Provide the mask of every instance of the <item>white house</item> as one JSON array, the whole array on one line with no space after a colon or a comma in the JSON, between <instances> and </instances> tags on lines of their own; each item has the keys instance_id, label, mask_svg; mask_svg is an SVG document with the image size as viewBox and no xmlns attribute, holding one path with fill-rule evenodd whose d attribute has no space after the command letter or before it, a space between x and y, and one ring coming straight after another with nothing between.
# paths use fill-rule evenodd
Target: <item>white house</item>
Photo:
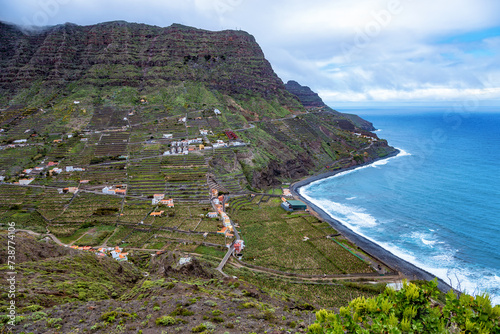
<instances>
[{"instance_id":1,"label":"white house","mask_svg":"<svg viewBox=\"0 0 500 334\"><path fill-rule=\"evenodd\" d=\"M154 194L153 197L152 201L152 205L155 205L158 204L163 198L164 200L165 194Z\"/></svg>"},{"instance_id":2,"label":"white house","mask_svg":"<svg viewBox=\"0 0 500 334\"><path fill-rule=\"evenodd\" d=\"M19 182L20 185L27 185L31 183L34 179L35 178L32 178L28 179L20 179Z\"/></svg>"},{"instance_id":3,"label":"white house","mask_svg":"<svg viewBox=\"0 0 500 334\"><path fill-rule=\"evenodd\" d=\"M104 187L102 190L103 193L106 194L115 194L115 190L113 189L111 188L113 187Z\"/></svg>"},{"instance_id":4,"label":"white house","mask_svg":"<svg viewBox=\"0 0 500 334\"><path fill-rule=\"evenodd\" d=\"M163 138L168 139L169 139L173 138L173 134L163 134Z\"/></svg>"},{"instance_id":5,"label":"white house","mask_svg":"<svg viewBox=\"0 0 500 334\"><path fill-rule=\"evenodd\" d=\"M60 168L54 168L50 171L53 173L58 174L62 172L62 169Z\"/></svg>"},{"instance_id":6,"label":"white house","mask_svg":"<svg viewBox=\"0 0 500 334\"><path fill-rule=\"evenodd\" d=\"M221 111L219 109L215 108L214 110L214 114L217 115L221 115Z\"/></svg>"}]
</instances>

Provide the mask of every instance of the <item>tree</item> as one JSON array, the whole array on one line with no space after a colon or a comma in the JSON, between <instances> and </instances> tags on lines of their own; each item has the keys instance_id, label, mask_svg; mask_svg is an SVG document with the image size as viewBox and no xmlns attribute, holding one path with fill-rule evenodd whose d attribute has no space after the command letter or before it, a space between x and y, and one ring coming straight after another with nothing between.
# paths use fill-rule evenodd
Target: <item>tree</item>
<instances>
[{"instance_id":1,"label":"tree","mask_svg":"<svg viewBox=\"0 0 500 334\"><path fill-rule=\"evenodd\" d=\"M446 296L446 302L444 306L437 301L440 292L437 288L437 279L425 283L422 287L403 281L403 288L399 291L388 288L381 294L372 298L359 297L351 301L347 307L341 307L338 314L323 309L316 313L316 322L310 326L308 333L315 334L329 333L333 334L356 333L364 334L373 333L387 334L418 333L468 333L473 334L500 333L500 304L492 308L491 301L487 295L478 295L474 297L462 293L459 298L451 289Z\"/></svg>"}]
</instances>

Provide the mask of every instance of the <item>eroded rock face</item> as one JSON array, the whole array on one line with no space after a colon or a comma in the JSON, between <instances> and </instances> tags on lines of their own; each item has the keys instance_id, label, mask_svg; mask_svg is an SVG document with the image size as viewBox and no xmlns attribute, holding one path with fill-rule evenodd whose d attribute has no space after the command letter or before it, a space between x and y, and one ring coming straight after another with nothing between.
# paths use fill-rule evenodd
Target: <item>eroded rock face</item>
<instances>
[{"instance_id":1,"label":"eroded rock face","mask_svg":"<svg viewBox=\"0 0 500 334\"><path fill-rule=\"evenodd\" d=\"M267 166L267 167L260 171L254 171L253 180L253 187L263 189L275 186L281 185L280 179L284 178L291 179L299 179L308 175L310 170L314 167L314 163L310 157L301 154L296 157L298 158L288 160L283 163L279 163L275 161L271 161Z\"/></svg>"},{"instance_id":2,"label":"eroded rock face","mask_svg":"<svg viewBox=\"0 0 500 334\"><path fill-rule=\"evenodd\" d=\"M23 33L19 28L0 22L0 90L14 94L37 83L52 86L63 86L75 82L82 85L143 87L157 85L167 85L185 81L194 81L206 84L210 88L229 95L245 94L256 95L271 99L276 98L282 102L288 99L294 99L285 90L282 82L274 72L254 37L246 32L229 30L217 32L208 31L175 24L166 28L125 22L110 22L87 26L64 24L31 34Z\"/></svg>"}]
</instances>

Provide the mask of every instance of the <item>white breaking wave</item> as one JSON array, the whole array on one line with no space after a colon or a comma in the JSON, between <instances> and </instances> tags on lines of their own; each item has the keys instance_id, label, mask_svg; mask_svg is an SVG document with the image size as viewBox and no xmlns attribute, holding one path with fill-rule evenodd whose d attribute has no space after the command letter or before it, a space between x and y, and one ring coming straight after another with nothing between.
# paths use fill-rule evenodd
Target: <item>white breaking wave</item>
<instances>
[{"instance_id":1,"label":"white breaking wave","mask_svg":"<svg viewBox=\"0 0 500 334\"><path fill-rule=\"evenodd\" d=\"M302 194L307 200L313 203L319 207L329 215L333 218L340 221L351 229L359 233L359 227L373 227L377 225L377 220L372 216L364 211L364 209L339 203L326 200L314 200L306 194Z\"/></svg>"},{"instance_id":2,"label":"white breaking wave","mask_svg":"<svg viewBox=\"0 0 500 334\"><path fill-rule=\"evenodd\" d=\"M436 241L431 240L427 240L423 238L421 238L422 243L424 243L426 245L432 246L437 243L436 242Z\"/></svg>"},{"instance_id":3,"label":"white breaking wave","mask_svg":"<svg viewBox=\"0 0 500 334\"><path fill-rule=\"evenodd\" d=\"M378 242L374 241L382 247L395 255L432 274L449 284L454 288L466 293L473 295L484 293L489 293L493 305L500 304L500 294L497 290L494 294L490 293L491 290L497 288L500 277L487 271L475 270L473 272L459 263L454 256L455 251L448 251L432 257L425 261L419 256L406 250L403 250L393 244L382 242Z\"/></svg>"},{"instance_id":4,"label":"white breaking wave","mask_svg":"<svg viewBox=\"0 0 500 334\"><path fill-rule=\"evenodd\" d=\"M351 173L356 172L365 168L371 168L386 165L389 161L399 157L410 156L412 155L405 150L397 148L400 152L395 156L384 159L378 160L372 163L367 165L361 166L348 170L338 173L329 177L314 181L305 186L298 189L298 192L304 196L304 193L301 191L304 187L307 192L307 188L313 185L319 184L331 179L343 176Z\"/></svg>"},{"instance_id":5,"label":"white breaking wave","mask_svg":"<svg viewBox=\"0 0 500 334\"><path fill-rule=\"evenodd\" d=\"M352 200L358 198L355 196L351 196L353 197L346 198L346 200Z\"/></svg>"},{"instance_id":6,"label":"white breaking wave","mask_svg":"<svg viewBox=\"0 0 500 334\"><path fill-rule=\"evenodd\" d=\"M422 232L414 232L409 236L412 238L418 240L425 245L432 247L433 246L438 242L437 240L433 240L433 236L430 234Z\"/></svg>"},{"instance_id":7,"label":"white breaking wave","mask_svg":"<svg viewBox=\"0 0 500 334\"><path fill-rule=\"evenodd\" d=\"M498 286L500 279L500 272L492 272L482 268L473 270L468 266L459 262L454 255L457 251L436 246L445 242L436 240L434 234L435 230L429 229L430 233L416 232L410 236L428 247L435 249L440 253L426 258L420 254L415 254L408 250L402 249L392 243L379 241L365 234L363 228L370 228L378 225L377 219L365 211L365 209L325 200L319 200L311 198L307 191L310 185L320 183L326 180L352 173L365 168L383 166L393 159L413 155L403 149L397 148L401 152L393 157L377 161L375 163L339 173L328 178L316 181L304 187L298 189L299 193L305 198L319 207L334 219L338 221L353 231L374 243L379 245L396 256L432 274L458 289L469 294L489 293L493 304L500 304L500 292ZM345 199L351 200L357 197L353 196Z\"/></svg>"},{"instance_id":8,"label":"white breaking wave","mask_svg":"<svg viewBox=\"0 0 500 334\"><path fill-rule=\"evenodd\" d=\"M362 228L377 226L377 219L364 211L364 209L325 200L313 200L309 196L302 194L308 200L312 202L326 212L334 219L340 222L351 230L385 249L400 258L432 274L441 279L455 288L472 295L488 292L492 289L498 289L498 282L500 282L500 277L487 271L483 273L478 270L472 271L459 263L454 256L457 250L443 249L439 251L442 253L429 257L423 257L408 250L402 249L392 243L382 242L371 237L362 232ZM441 244L444 243L434 240L429 240L433 237L431 235L419 232L415 232L410 236L421 241L422 243L431 247L437 243ZM500 292L496 291L489 294L493 305L500 304Z\"/></svg>"},{"instance_id":9,"label":"white breaking wave","mask_svg":"<svg viewBox=\"0 0 500 334\"><path fill-rule=\"evenodd\" d=\"M396 148L401 152L395 157L411 156L412 154L408 152L403 149L399 148Z\"/></svg>"}]
</instances>

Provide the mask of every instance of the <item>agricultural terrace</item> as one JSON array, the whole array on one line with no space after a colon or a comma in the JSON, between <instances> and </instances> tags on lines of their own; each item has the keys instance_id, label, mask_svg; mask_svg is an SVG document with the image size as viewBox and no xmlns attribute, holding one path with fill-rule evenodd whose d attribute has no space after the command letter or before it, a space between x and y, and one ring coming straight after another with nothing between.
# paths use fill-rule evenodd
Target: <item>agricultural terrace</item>
<instances>
[{"instance_id":1,"label":"agricultural terrace","mask_svg":"<svg viewBox=\"0 0 500 334\"><path fill-rule=\"evenodd\" d=\"M284 161L295 154L313 155L319 165L341 167L343 162L350 163L355 152L370 145L369 139L351 134L341 118L335 126L335 114L309 112L292 118L288 111L258 99L252 99L237 107L231 102L227 105L219 105L214 97L205 91L200 98L200 87L181 86L149 101L114 93L105 98L109 103L131 99L140 101L133 107L67 105L53 108L46 116L42 109L7 109L0 117L4 131L1 136L3 148L0 152L0 174L8 183L0 183L0 224L16 220L16 226L42 233L49 231L65 243L73 245L120 246L135 250L180 250L199 253L211 257L222 258L234 237L218 233L224 225L218 218L208 218L206 213L215 211L209 201L211 188L231 195L227 213L238 227L246 245L240 266L234 261L223 269L229 273L313 300L321 293L329 294L328 303L336 305L335 295L345 292L344 286L295 284L273 279L264 273L290 273L297 277L352 274L375 274L370 265L349 251L350 244L326 223L321 222L306 212L288 213L281 209L278 188L263 194L256 194L251 186L254 168L265 167L269 159ZM201 138L203 146L192 144L188 155L172 149L180 140ZM154 194L164 194L165 199L174 199L174 207L151 204ZM116 195L103 193L103 187L126 189L126 194ZM13 184L26 176L36 178L29 186ZM263 120L255 116L264 110L273 110L265 117L281 119ZM22 144L8 145L21 138ZM248 271L253 266L262 272ZM163 100L154 105L154 99Z\"/></svg>"},{"instance_id":2,"label":"agricultural terrace","mask_svg":"<svg viewBox=\"0 0 500 334\"><path fill-rule=\"evenodd\" d=\"M334 275L352 273L374 273L370 265L351 253L332 239L327 237L337 233L329 224L320 221L306 212L287 213L280 206L281 201L279 197L272 197L268 195L238 197L231 200L229 213L234 222L241 226L241 235L245 242L246 247L243 260L247 263L252 265L269 268L284 272L308 275Z\"/></svg>"}]
</instances>

